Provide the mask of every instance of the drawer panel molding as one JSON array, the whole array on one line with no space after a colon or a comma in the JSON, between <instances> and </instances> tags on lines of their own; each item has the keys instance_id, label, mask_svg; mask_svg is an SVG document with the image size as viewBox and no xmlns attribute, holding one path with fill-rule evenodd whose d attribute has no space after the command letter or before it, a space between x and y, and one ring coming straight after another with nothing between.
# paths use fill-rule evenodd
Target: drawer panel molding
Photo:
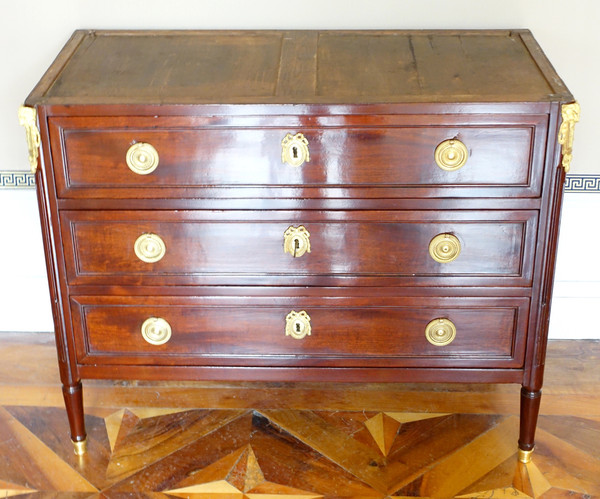
<instances>
[{"instance_id":1,"label":"drawer panel molding","mask_svg":"<svg viewBox=\"0 0 600 499\"><path fill-rule=\"evenodd\" d=\"M302 187L309 196L325 188L392 188L415 191L435 187L453 195L461 195L461 189L476 187L511 188L520 196L531 196L539 193L541 179L536 176L534 165L544 159L541 144L547 124L532 116L533 123L490 125L458 124L428 124L426 116L414 116L414 122L424 121L423 126L324 126L317 128L308 123L300 132L290 128L267 127L263 128L226 126L194 127L184 121L180 127L160 126L161 121L138 118L139 127L122 127L120 119L56 118L50 122L54 160L61 165L57 182L61 197L106 196L156 197L158 189L165 196L172 196L165 189L174 189L173 194L179 196L188 191L199 197L207 196L207 189L270 188L272 197L286 197L285 190L278 193L274 188ZM447 155L459 155L459 149L464 158L459 167L451 167ZM289 154L282 154L282 137L291 137L285 147ZM132 158L143 158L145 162L132 167ZM446 166L439 167L442 156ZM294 151L302 156L294 159Z\"/></svg>"},{"instance_id":2,"label":"drawer panel molding","mask_svg":"<svg viewBox=\"0 0 600 499\"><path fill-rule=\"evenodd\" d=\"M359 215L349 212L332 214L324 220L314 213L288 213L292 220L269 220L265 217L240 221L230 212L217 222L204 212L117 212L72 211L63 213L65 253L70 284L218 284L234 278L238 284L250 284L266 277L280 285L323 285L323 279L351 279L357 286L362 278L394 279L399 285L425 284L435 278L440 283L469 282L481 285L527 285L532 281L531 262L534 256L537 219L535 211L495 212L394 212L371 214L363 212ZM140 239L147 252L152 250L148 257L139 253Z\"/></svg>"},{"instance_id":3,"label":"drawer panel molding","mask_svg":"<svg viewBox=\"0 0 600 499\"><path fill-rule=\"evenodd\" d=\"M71 302L80 359L83 363L145 364L150 360L157 364L214 365L258 365L319 366L334 365L342 359L346 366L445 366L503 368L521 366L524 352L519 340L525 334L529 300L520 298L452 298L406 297L387 300L386 307L374 300L354 300L348 297L311 299L304 297L273 297L269 299L244 299L242 307L240 298L182 297L139 297L75 296ZM445 328L451 323L455 329L455 338L443 345L431 341L428 329L433 320L439 324L441 319ZM171 337L168 341L151 343L139 331L148 322L155 328L154 337ZM441 328L436 324L434 335ZM170 334L160 330L168 328Z\"/></svg>"}]
</instances>

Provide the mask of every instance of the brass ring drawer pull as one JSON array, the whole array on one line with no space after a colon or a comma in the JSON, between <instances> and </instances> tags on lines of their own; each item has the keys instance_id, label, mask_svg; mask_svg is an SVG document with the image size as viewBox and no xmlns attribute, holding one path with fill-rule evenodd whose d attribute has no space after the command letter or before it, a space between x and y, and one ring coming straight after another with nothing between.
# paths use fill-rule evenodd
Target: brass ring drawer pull
<instances>
[{"instance_id":1,"label":"brass ring drawer pull","mask_svg":"<svg viewBox=\"0 0 600 499\"><path fill-rule=\"evenodd\" d=\"M282 141L282 162L298 168L305 162L310 162L309 145L307 140L302 133L297 133L294 135L288 133Z\"/></svg>"},{"instance_id":2,"label":"brass ring drawer pull","mask_svg":"<svg viewBox=\"0 0 600 499\"><path fill-rule=\"evenodd\" d=\"M440 143L435 150L434 156L437 165L440 168L447 171L454 171L460 169L467 161L469 156L467 147L460 140L454 139L446 140Z\"/></svg>"},{"instance_id":3,"label":"brass ring drawer pull","mask_svg":"<svg viewBox=\"0 0 600 499\"><path fill-rule=\"evenodd\" d=\"M157 150L150 144L141 142L132 145L128 150L126 156L126 162L129 168L135 173L141 175L146 175L151 173L158 167L159 161L159 156Z\"/></svg>"},{"instance_id":4,"label":"brass ring drawer pull","mask_svg":"<svg viewBox=\"0 0 600 499\"><path fill-rule=\"evenodd\" d=\"M457 258L461 251L461 244L457 237L452 234L446 233L442 233L434 237L429 244L429 251L430 255L436 262L443 263L447 263L451 262Z\"/></svg>"},{"instance_id":5,"label":"brass ring drawer pull","mask_svg":"<svg viewBox=\"0 0 600 499\"><path fill-rule=\"evenodd\" d=\"M426 338L432 345L439 346L444 346L450 344L455 339L457 330L453 322L445 318L436 318L427 324L425 331Z\"/></svg>"},{"instance_id":6,"label":"brass ring drawer pull","mask_svg":"<svg viewBox=\"0 0 600 499\"><path fill-rule=\"evenodd\" d=\"M297 227L290 226L284 233L284 252L290 254L294 257L300 257L306 253L311 253L310 234L306 228L302 225Z\"/></svg>"},{"instance_id":7,"label":"brass ring drawer pull","mask_svg":"<svg viewBox=\"0 0 600 499\"><path fill-rule=\"evenodd\" d=\"M304 311L297 312L292 310L286 317L286 325L285 332L286 336L290 336L295 339L302 339L307 336L311 336L310 316Z\"/></svg>"},{"instance_id":8,"label":"brass ring drawer pull","mask_svg":"<svg viewBox=\"0 0 600 499\"><path fill-rule=\"evenodd\" d=\"M160 236L152 233L144 233L136 239L134 246L134 250L137 257L142 261L148 263L153 263L162 259L166 253L166 245Z\"/></svg>"},{"instance_id":9,"label":"brass ring drawer pull","mask_svg":"<svg viewBox=\"0 0 600 499\"><path fill-rule=\"evenodd\" d=\"M170 340L172 332L170 324L164 318L150 317L144 321L141 327L141 333L144 340L153 345L162 345Z\"/></svg>"}]
</instances>

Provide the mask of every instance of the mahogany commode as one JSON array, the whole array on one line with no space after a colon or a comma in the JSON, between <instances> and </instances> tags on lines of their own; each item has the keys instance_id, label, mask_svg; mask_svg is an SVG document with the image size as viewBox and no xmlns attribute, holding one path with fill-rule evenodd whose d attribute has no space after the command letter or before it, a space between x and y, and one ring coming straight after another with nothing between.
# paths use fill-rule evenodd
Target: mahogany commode
<instances>
[{"instance_id":1,"label":"mahogany commode","mask_svg":"<svg viewBox=\"0 0 600 499\"><path fill-rule=\"evenodd\" d=\"M519 459L530 459L540 399L563 183L571 155L573 128L579 108L528 30L495 31L77 31L25 102L19 116L26 129L37 186L63 390L76 452L86 451L81 378L178 380L221 379L285 381L506 382L522 384Z\"/></svg>"}]
</instances>

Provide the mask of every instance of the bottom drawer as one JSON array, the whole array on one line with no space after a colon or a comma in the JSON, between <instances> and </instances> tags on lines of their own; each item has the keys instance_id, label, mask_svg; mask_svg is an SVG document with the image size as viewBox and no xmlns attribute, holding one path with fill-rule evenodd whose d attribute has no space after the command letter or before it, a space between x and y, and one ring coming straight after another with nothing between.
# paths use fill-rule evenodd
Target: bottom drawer
<instances>
[{"instance_id":1,"label":"bottom drawer","mask_svg":"<svg viewBox=\"0 0 600 499\"><path fill-rule=\"evenodd\" d=\"M523 298L434 298L416 297L380 298L334 297L302 298L282 297L128 297L78 296L70 299L79 363L106 365L307 366L366 367L473 367L506 368L522 366L523 362L529 299Z\"/></svg>"}]
</instances>

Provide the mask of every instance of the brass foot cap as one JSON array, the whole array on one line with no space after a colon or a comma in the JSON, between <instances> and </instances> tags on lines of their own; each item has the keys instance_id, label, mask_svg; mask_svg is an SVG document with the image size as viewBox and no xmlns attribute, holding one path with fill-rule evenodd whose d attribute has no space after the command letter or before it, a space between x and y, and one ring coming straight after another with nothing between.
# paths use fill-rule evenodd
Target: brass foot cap
<instances>
[{"instance_id":1,"label":"brass foot cap","mask_svg":"<svg viewBox=\"0 0 600 499\"><path fill-rule=\"evenodd\" d=\"M74 453L79 456L81 456L85 454L87 450L87 439L85 439L81 441L72 441L74 448Z\"/></svg>"},{"instance_id":2,"label":"brass foot cap","mask_svg":"<svg viewBox=\"0 0 600 499\"><path fill-rule=\"evenodd\" d=\"M518 454L518 460L522 463L526 464L531 462L532 458L533 449L527 451L525 450L519 449Z\"/></svg>"}]
</instances>

